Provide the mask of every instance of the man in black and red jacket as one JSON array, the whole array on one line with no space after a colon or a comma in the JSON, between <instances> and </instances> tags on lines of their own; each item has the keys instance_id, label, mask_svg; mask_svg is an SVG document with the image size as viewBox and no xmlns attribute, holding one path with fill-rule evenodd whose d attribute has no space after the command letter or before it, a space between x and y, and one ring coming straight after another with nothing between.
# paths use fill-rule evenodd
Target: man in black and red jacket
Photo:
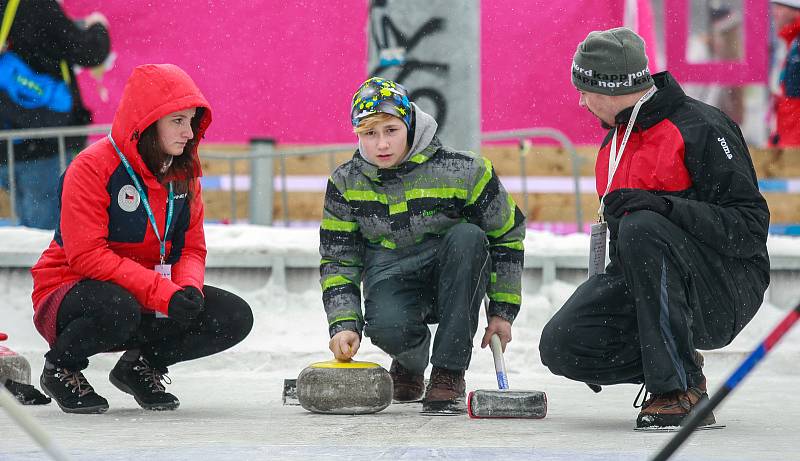
<instances>
[{"instance_id":1,"label":"man in black and red jacket","mask_svg":"<svg viewBox=\"0 0 800 461\"><path fill-rule=\"evenodd\" d=\"M697 349L716 349L728 345L757 312L769 282L769 263L766 245L769 219L768 206L760 193L750 155L738 126L719 110L686 96L668 71L650 76L642 38L627 28L590 33L577 49L572 66L572 81L581 94L580 104L596 116L609 131L600 149L596 165L597 192L601 199L600 214L610 230L610 265L584 282L546 325L540 339L541 360L553 373L586 383L598 393L601 385L642 382L651 396L643 401L636 427L677 426L700 401L708 398L702 358ZM702 424L714 424L712 414Z\"/></svg>"}]
</instances>

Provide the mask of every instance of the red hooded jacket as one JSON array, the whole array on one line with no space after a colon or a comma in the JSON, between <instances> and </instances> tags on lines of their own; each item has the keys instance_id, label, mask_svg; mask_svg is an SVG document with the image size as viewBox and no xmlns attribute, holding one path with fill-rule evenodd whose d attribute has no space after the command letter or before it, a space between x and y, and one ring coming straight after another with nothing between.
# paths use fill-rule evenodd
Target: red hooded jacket
<instances>
[{"instance_id":1,"label":"red hooded jacket","mask_svg":"<svg viewBox=\"0 0 800 461\"><path fill-rule=\"evenodd\" d=\"M108 137L91 144L75 158L62 177L60 221L53 240L32 269L34 321L38 331L52 345L56 337L56 320L59 306L68 290L83 278L112 282L131 292L145 310L167 313L170 297L183 286L203 287L206 251L203 223L204 214L199 179L194 177L191 204L185 194L176 194L172 222L166 234L166 262L172 265L172 280L164 278L153 269L160 261L160 244L131 179ZM139 134L162 117L174 112L195 107L206 109L194 137L200 140L211 121L210 106L190 77L176 65L141 65L135 68L124 89L121 101L114 118L111 134L116 144L127 158L146 194L162 236L166 222L168 191L148 169L138 151ZM196 142L194 149L195 171L201 175Z\"/></svg>"}]
</instances>

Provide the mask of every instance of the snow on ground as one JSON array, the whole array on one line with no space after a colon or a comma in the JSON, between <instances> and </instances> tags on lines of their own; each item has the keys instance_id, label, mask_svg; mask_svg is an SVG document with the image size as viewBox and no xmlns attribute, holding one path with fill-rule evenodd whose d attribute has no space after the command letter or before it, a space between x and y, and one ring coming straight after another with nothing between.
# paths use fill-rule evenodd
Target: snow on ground
<instances>
[{"instance_id":1,"label":"snow on ground","mask_svg":"<svg viewBox=\"0 0 800 461\"><path fill-rule=\"evenodd\" d=\"M637 411L631 405L639 387L631 385L609 386L596 396L584 385L551 375L540 363L537 351L538 333L544 323L574 290L575 286L559 281L526 298L506 358L511 388L543 390L548 393L549 413L544 420L471 420L466 417L431 417L418 415L419 404L393 405L376 415L348 416L313 415L296 406L281 405L282 379L294 377L311 362L329 359L327 331L318 287L299 293L287 293L271 286L240 293L253 307L257 323L249 337L234 349L209 358L172 366L170 390L182 399L180 410L159 414L141 410L130 397L119 392L106 380L118 354L102 354L94 357L86 375L97 391L108 399L112 408L105 415L66 415L54 405L26 408L75 460L119 460L151 458L182 460L209 459L263 460L308 459L532 459L558 461L644 460L669 439L670 435L632 432ZM794 328L715 413L726 430L697 432L678 453L677 460L799 460L793 436L800 419L800 397L796 391L800 372L800 328ZM38 380L46 346L31 324L30 277L0 269L0 330L10 334L9 346L24 354L32 363L34 381ZM731 345L719 351L704 352L709 386L715 390L787 312L766 303L753 321ZM209 250L242 246L307 248L316 242L312 232L262 228L261 233L248 226L209 226L208 234ZM42 451L4 412L0 412L0 461L47 459ZM525 246L555 254L585 251L586 236L559 237L544 233L531 235ZM491 354L476 347L467 377L468 389L495 388ZM14 249L44 248L50 235L31 231L21 233L0 229L0 246ZM366 341L357 358L389 366L390 359ZM800 247L796 239L778 238L770 241L788 252Z\"/></svg>"}]
</instances>

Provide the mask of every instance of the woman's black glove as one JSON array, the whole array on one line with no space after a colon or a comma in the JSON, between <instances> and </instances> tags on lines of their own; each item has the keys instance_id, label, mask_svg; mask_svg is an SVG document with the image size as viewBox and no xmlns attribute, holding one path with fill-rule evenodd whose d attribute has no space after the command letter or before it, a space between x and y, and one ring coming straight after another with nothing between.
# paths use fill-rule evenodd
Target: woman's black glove
<instances>
[{"instance_id":1,"label":"woman's black glove","mask_svg":"<svg viewBox=\"0 0 800 461\"><path fill-rule=\"evenodd\" d=\"M188 287L175 292L170 299L168 307L168 317L176 321L184 326L189 326L198 316L202 311L204 307L204 300L199 290L193 287Z\"/></svg>"},{"instance_id":2,"label":"woman's black glove","mask_svg":"<svg viewBox=\"0 0 800 461\"><path fill-rule=\"evenodd\" d=\"M609 193L603 198L604 208L604 214L610 215L616 218L620 218L626 213L641 210L649 210L660 214L666 216L671 212L672 206L671 202L664 198L645 190L625 188L615 190Z\"/></svg>"}]
</instances>

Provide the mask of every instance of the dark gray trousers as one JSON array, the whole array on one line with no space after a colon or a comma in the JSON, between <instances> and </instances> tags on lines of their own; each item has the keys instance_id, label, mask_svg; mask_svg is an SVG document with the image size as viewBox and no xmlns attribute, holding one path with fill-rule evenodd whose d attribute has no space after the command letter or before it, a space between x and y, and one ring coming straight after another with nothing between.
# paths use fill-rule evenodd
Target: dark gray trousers
<instances>
[{"instance_id":1,"label":"dark gray trousers","mask_svg":"<svg viewBox=\"0 0 800 461\"><path fill-rule=\"evenodd\" d=\"M485 233L477 225L462 223L454 226L441 238L430 239L415 246L399 250L387 250L379 248L368 248L365 257L364 293L365 301L365 333L374 344L411 371L423 373L430 359L432 366L452 370L466 370L472 356L472 346L491 265ZM430 323L439 323L430 354Z\"/></svg>"},{"instance_id":2,"label":"dark gray trousers","mask_svg":"<svg viewBox=\"0 0 800 461\"><path fill-rule=\"evenodd\" d=\"M594 384L645 383L649 393L664 393L698 385L703 375L693 357L694 349L716 349L727 345L751 319L761 305L766 284L762 276L753 272L746 261L724 257L700 242L663 216L649 211L638 211L624 217L619 224L616 252L605 274L593 276L581 285L543 329L539 347L542 362L554 373L572 379Z\"/></svg>"}]
</instances>

